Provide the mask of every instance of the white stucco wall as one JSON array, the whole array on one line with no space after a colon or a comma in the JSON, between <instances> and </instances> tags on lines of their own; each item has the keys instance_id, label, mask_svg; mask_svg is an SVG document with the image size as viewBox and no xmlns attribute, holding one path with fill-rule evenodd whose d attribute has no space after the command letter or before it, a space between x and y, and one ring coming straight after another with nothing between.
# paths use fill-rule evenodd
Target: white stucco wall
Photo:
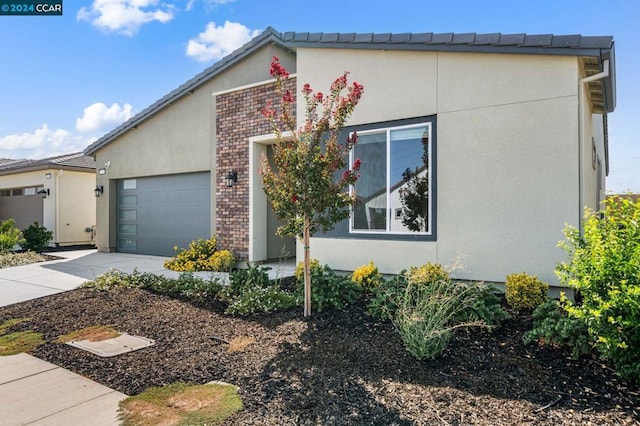
<instances>
[{"instance_id":1,"label":"white stucco wall","mask_svg":"<svg viewBox=\"0 0 640 426\"><path fill-rule=\"evenodd\" d=\"M556 247L565 223L577 224L579 216L578 143L578 60L573 57L536 55L480 54L458 53L298 49L298 84L310 83L315 89L324 91L341 70L350 70L350 78L364 85L364 95L348 125L352 125L437 114L437 241L431 242L314 238L311 244L311 256L338 269L351 270L373 259L383 273L391 273L430 261L450 264L460 257L464 270L457 272L457 277L501 282L510 273L526 271L556 285L555 264L564 258L564 253ZM299 118L304 113L298 105Z\"/></svg>"},{"instance_id":2,"label":"white stucco wall","mask_svg":"<svg viewBox=\"0 0 640 426\"><path fill-rule=\"evenodd\" d=\"M115 226L115 198L116 180L126 178L176 174L215 170L216 161L215 144L215 99L212 94L223 90L269 79L269 66L274 55L278 55L285 66L295 72L295 65L291 56L275 46L267 46L215 77L207 83L160 111L133 129L125 133L96 152L96 165L98 169L109 164L106 175L97 177L97 183L104 186L105 193L97 199L97 244L100 251L112 251L115 246L115 233L109 230ZM211 182L211 229L215 231L215 182ZM213 181L216 173L211 173Z\"/></svg>"}]
</instances>

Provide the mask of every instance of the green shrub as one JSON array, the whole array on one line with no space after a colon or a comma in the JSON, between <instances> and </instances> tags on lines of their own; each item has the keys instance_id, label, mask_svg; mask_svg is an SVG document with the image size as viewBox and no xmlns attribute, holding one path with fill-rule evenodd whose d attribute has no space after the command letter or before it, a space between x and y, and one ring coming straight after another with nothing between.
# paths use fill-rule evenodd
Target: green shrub
<instances>
[{"instance_id":1,"label":"green shrub","mask_svg":"<svg viewBox=\"0 0 640 426\"><path fill-rule=\"evenodd\" d=\"M188 249L178 249L178 247L173 247L176 252L176 256L164 262L164 267L173 271L186 272L211 271L228 271L233 267L235 260L232 253L227 250L217 251L217 240L215 236L209 239L201 239L191 242Z\"/></svg>"},{"instance_id":2,"label":"green shrub","mask_svg":"<svg viewBox=\"0 0 640 426\"><path fill-rule=\"evenodd\" d=\"M324 309L330 307L342 309L359 298L361 293L359 286L355 283L347 276L340 275L331 269L327 264L322 267L312 267L311 272L311 304L314 311L320 312ZM301 302L303 300L304 290L304 285L303 278L299 278L298 284L297 294Z\"/></svg>"},{"instance_id":3,"label":"green shrub","mask_svg":"<svg viewBox=\"0 0 640 426\"><path fill-rule=\"evenodd\" d=\"M587 325L588 331L602 357L612 363L620 375L636 382L640 382L640 204L627 198L608 198L604 203L603 219L597 212L587 211L585 217L583 235L576 228L568 226L564 229L566 241L559 243L569 254L568 261L559 265L556 270L561 282L577 290L581 304L575 304L565 300L564 307L568 313L569 317L578 319Z\"/></svg>"},{"instance_id":4,"label":"green shrub","mask_svg":"<svg viewBox=\"0 0 640 426\"><path fill-rule=\"evenodd\" d=\"M5 252L12 250L14 246L22 244L24 240L22 232L17 228L15 226L15 220L11 218L5 220L0 223L0 253Z\"/></svg>"},{"instance_id":5,"label":"green shrub","mask_svg":"<svg viewBox=\"0 0 640 426\"><path fill-rule=\"evenodd\" d=\"M226 309L224 313L236 315L247 315L260 312L267 313L290 308L299 305L299 301L297 297L280 289L279 285L275 284L267 287L251 287L247 288L241 293L236 296Z\"/></svg>"},{"instance_id":6,"label":"green shrub","mask_svg":"<svg viewBox=\"0 0 640 426\"><path fill-rule=\"evenodd\" d=\"M38 253L32 252L24 252L20 253L12 252L5 252L0 254L0 269L5 268L30 264L40 262L46 261L47 258Z\"/></svg>"},{"instance_id":7,"label":"green shrub","mask_svg":"<svg viewBox=\"0 0 640 426\"><path fill-rule=\"evenodd\" d=\"M116 269L112 269L97 277L92 281L84 282L83 287L95 288L101 290L108 290L126 288L146 289L161 294L173 297L180 297L197 303L217 298L221 290L222 286L217 280L205 280L195 276L191 273L181 273L178 279L173 279L149 273L141 273L135 270L130 274L125 273Z\"/></svg>"},{"instance_id":8,"label":"green shrub","mask_svg":"<svg viewBox=\"0 0 640 426\"><path fill-rule=\"evenodd\" d=\"M403 270L400 274L396 275L382 283L372 291L373 295L367 307L369 315L380 320L392 320L395 316L398 306L400 302L400 298L408 284L407 273Z\"/></svg>"},{"instance_id":9,"label":"green shrub","mask_svg":"<svg viewBox=\"0 0 640 426\"><path fill-rule=\"evenodd\" d=\"M456 321L461 322L473 322L479 320L485 324L491 326L498 326L505 320L511 317L507 311L502 307L501 300L497 295L499 290L493 286L480 283L473 283L465 284L459 283L460 291L466 293L465 298L467 299L466 306L456 317Z\"/></svg>"},{"instance_id":10,"label":"green shrub","mask_svg":"<svg viewBox=\"0 0 640 426\"><path fill-rule=\"evenodd\" d=\"M375 263L371 262L369 264L361 266L354 271L351 278L353 282L357 284L366 292L372 292L374 288L378 287L383 280L382 275L378 272L378 268L373 264Z\"/></svg>"},{"instance_id":11,"label":"green shrub","mask_svg":"<svg viewBox=\"0 0 640 426\"><path fill-rule=\"evenodd\" d=\"M441 354L446 347L455 329L466 327L481 326L485 325L484 321L478 320L460 322L458 319L464 310L469 309L469 303L474 294L469 287L462 286L449 280L440 279L427 284L416 282L409 282L401 295L397 309L392 321L399 333L407 350L418 359L432 359Z\"/></svg>"},{"instance_id":12,"label":"green shrub","mask_svg":"<svg viewBox=\"0 0 640 426\"><path fill-rule=\"evenodd\" d=\"M281 289L279 283L270 280L267 272L270 268L247 264L247 269L237 269L232 271L229 276L230 282L228 286L222 288L219 293L222 300L229 304L224 313L236 315L247 315L260 312L272 312L278 310L287 309L299 304L299 300L295 295L286 292Z\"/></svg>"},{"instance_id":13,"label":"green shrub","mask_svg":"<svg viewBox=\"0 0 640 426\"><path fill-rule=\"evenodd\" d=\"M550 299L537 307L533 312L534 325L532 330L526 333L524 337L524 341L527 345L535 341L540 343L562 347L571 348L574 358L578 358L580 355L591 353L593 343L589 335L588 329L585 323L577 318L569 317L567 312L558 300L554 299Z\"/></svg>"},{"instance_id":14,"label":"green shrub","mask_svg":"<svg viewBox=\"0 0 640 426\"><path fill-rule=\"evenodd\" d=\"M514 309L518 311L531 311L547 300L548 284L541 281L535 276L529 275L523 272L519 274L511 274L506 277L505 290L505 295L507 303Z\"/></svg>"},{"instance_id":15,"label":"green shrub","mask_svg":"<svg viewBox=\"0 0 640 426\"><path fill-rule=\"evenodd\" d=\"M24 241L21 245L23 250L27 250L34 251L39 253L45 250L53 237L53 232L40 224L36 221L23 230Z\"/></svg>"}]
</instances>

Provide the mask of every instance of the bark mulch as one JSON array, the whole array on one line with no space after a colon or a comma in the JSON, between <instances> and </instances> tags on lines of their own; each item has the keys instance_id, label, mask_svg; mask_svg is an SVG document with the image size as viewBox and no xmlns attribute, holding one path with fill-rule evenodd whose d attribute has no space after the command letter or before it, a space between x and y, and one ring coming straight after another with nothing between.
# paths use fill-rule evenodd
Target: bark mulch
<instances>
[{"instance_id":1,"label":"bark mulch","mask_svg":"<svg viewBox=\"0 0 640 426\"><path fill-rule=\"evenodd\" d=\"M43 332L47 343L35 349L32 354L129 395L136 394L151 386L158 386L180 381L198 383L220 380L238 385L245 408L226 424L323 424L427 425L436 424L468 425L561 424L640 424L640 388L616 377L612 370L592 356L574 360L566 350L522 344L522 335L532 326L529 316L515 316L493 332L476 330L458 334L441 358L430 361L417 361L406 351L391 324L377 322L367 315L364 303L360 302L343 311L329 310L305 320L300 309L248 318L225 316L221 305L214 303L199 306L141 290L126 289L106 291L79 289L0 308L0 323L10 318L29 317L33 319L16 327ZM64 344L53 343L58 336L92 325L111 325L120 331L155 339L156 346L112 358L102 358ZM232 351L220 339L229 340L248 337L251 343L242 350Z\"/></svg>"}]
</instances>

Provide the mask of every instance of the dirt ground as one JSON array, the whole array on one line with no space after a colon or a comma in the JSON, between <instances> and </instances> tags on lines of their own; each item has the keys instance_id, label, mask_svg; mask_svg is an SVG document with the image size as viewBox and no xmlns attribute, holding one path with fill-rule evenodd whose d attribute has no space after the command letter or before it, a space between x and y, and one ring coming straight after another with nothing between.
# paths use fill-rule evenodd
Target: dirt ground
<instances>
[{"instance_id":1,"label":"dirt ground","mask_svg":"<svg viewBox=\"0 0 640 426\"><path fill-rule=\"evenodd\" d=\"M590 425L640 424L640 388L619 379L609 367L589 356L574 361L566 350L522 344L522 335L532 326L529 316L515 316L493 332L476 330L458 334L441 358L431 361L417 361L406 351L391 324L378 322L367 316L363 301L343 311L330 310L303 320L301 309L247 318L225 316L221 305L213 304L199 306L140 290L101 291L93 289L79 289L0 308L0 323L10 318L29 317L33 319L15 328L42 332L47 343L35 349L33 355L73 371L129 395L137 394L149 387L181 381L199 384L217 380L239 385L244 409L229 420L227 424L305 425L310 424L424 425L449 424L513 425L517 424ZM119 331L155 339L156 344L146 349L111 358L102 358L62 343L54 343L58 336L92 325L112 325ZM231 348L221 340L245 343Z\"/></svg>"}]
</instances>

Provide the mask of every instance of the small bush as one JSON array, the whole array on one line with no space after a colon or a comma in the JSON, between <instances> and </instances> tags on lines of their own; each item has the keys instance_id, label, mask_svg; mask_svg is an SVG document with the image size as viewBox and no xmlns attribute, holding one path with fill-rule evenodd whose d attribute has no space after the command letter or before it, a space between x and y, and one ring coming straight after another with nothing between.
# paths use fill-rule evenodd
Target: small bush
<instances>
[{"instance_id":1,"label":"small bush","mask_svg":"<svg viewBox=\"0 0 640 426\"><path fill-rule=\"evenodd\" d=\"M235 260L232 253L227 250L217 251L217 239L213 237L209 239L201 239L191 242L188 249L179 249L175 246L176 256L164 262L164 267L171 270L181 272L215 271L217 272L224 271L228 271L233 267Z\"/></svg>"},{"instance_id":2,"label":"small bush","mask_svg":"<svg viewBox=\"0 0 640 426\"><path fill-rule=\"evenodd\" d=\"M360 297L360 287L347 276L339 275L326 264L322 267L313 267L311 270L311 304L314 311L320 312L324 309L331 307L341 309L352 303ZM304 281L302 277L298 282L297 294L300 301L304 300Z\"/></svg>"},{"instance_id":3,"label":"small bush","mask_svg":"<svg viewBox=\"0 0 640 426\"><path fill-rule=\"evenodd\" d=\"M604 204L603 216L595 212L587 211L585 217L583 235L576 228L569 226L565 229L566 241L559 244L569 255L568 261L558 266L556 272L563 283L577 290L581 300L580 305L566 301L563 306L567 310L569 317L582 321L587 327L597 349L604 359L612 362L618 374L636 382L640 382L640 202L635 202L628 198L616 198L607 198Z\"/></svg>"},{"instance_id":4,"label":"small bush","mask_svg":"<svg viewBox=\"0 0 640 426\"><path fill-rule=\"evenodd\" d=\"M226 314L239 315L247 315L260 312L267 313L290 308L299 305L298 299L295 295L285 292L280 289L279 285L275 284L267 287L253 287L247 288L241 293L234 297L232 302L225 311Z\"/></svg>"},{"instance_id":5,"label":"small bush","mask_svg":"<svg viewBox=\"0 0 640 426\"><path fill-rule=\"evenodd\" d=\"M222 288L219 294L221 299L229 304L224 313L236 315L248 315L253 313L268 312L285 309L298 305L299 301L296 296L281 289L279 283L270 280L267 272L270 268L247 264L247 268L233 270L230 274L229 278L230 282L228 286Z\"/></svg>"},{"instance_id":6,"label":"small bush","mask_svg":"<svg viewBox=\"0 0 640 426\"><path fill-rule=\"evenodd\" d=\"M40 262L46 261L48 259L43 256L37 253L31 252L26 252L20 253L10 252L0 253L0 269L5 268L30 264Z\"/></svg>"},{"instance_id":7,"label":"small bush","mask_svg":"<svg viewBox=\"0 0 640 426\"><path fill-rule=\"evenodd\" d=\"M222 286L217 280L205 280L195 276L191 273L181 273L178 279L173 279L149 273L141 273L136 270L130 274L125 273L116 269L112 269L97 277L92 281L84 282L83 287L95 288L101 290L108 290L128 288L146 289L161 294L173 297L178 297L198 303L208 300L212 300L217 298L221 290Z\"/></svg>"},{"instance_id":8,"label":"small bush","mask_svg":"<svg viewBox=\"0 0 640 426\"><path fill-rule=\"evenodd\" d=\"M360 286L362 290L368 293L372 292L374 288L378 287L383 280L382 275L378 272L378 268L373 264L375 263L371 262L369 264L361 266L354 271L351 278L354 282Z\"/></svg>"},{"instance_id":9,"label":"small bush","mask_svg":"<svg viewBox=\"0 0 640 426\"><path fill-rule=\"evenodd\" d=\"M450 275L441 264L432 264L430 262L419 267L411 267L407 276L409 283L430 283L445 280L450 280Z\"/></svg>"},{"instance_id":10,"label":"small bush","mask_svg":"<svg viewBox=\"0 0 640 426\"><path fill-rule=\"evenodd\" d=\"M299 281L303 280L304 276L304 262L298 262L296 266L295 272L294 274L297 281ZM322 267L317 259L311 259L310 262L310 268L313 275L313 270L317 271L322 269Z\"/></svg>"},{"instance_id":11,"label":"small bush","mask_svg":"<svg viewBox=\"0 0 640 426\"><path fill-rule=\"evenodd\" d=\"M524 337L524 343L529 344L536 341L542 344L552 345L571 349L574 358L578 358L581 354L588 354L592 352L592 348L593 342L589 335L588 328L584 322L578 319L570 317L559 301L555 299L550 299L537 307L533 312L533 316L534 322L533 329L526 333Z\"/></svg>"},{"instance_id":12,"label":"small bush","mask_svg":"<svg viewBox=\"0 0 640 426\"><path fill-rule=\"evenodd\" d=\"M442 353L446 347L454 330L460 328L486 325L483 321L477 320L461 322L457 320L464 311L469 308L469 303L473 296L472 291L448 280L441 279L428 284L413 282L409 282L400 298L396 313L392 320L402 339L407 350L418 359L433 359Z\"/></svg>"},{"instance_id":13,"label":"small bush","mask_svg":"<svg viewBox=\"0 0 640 426\"><path fill-rule=\"evenodd\" d=\"M479 283L460 284L460 292L466 292L467 303L467 307L460 312L456 317L457 322L473 322L479 320L490 326L498 326L505 320L511 317L507 311L502 307L501 300L497 295L499 290L492 286Z\"/></svg>"},{"instance_id":14,"label":"small bush","mask_svg":"<svg viewBox=\"0 0 640 426\"><path fill-rule=\"evenodd\" d=\"M14 246L22 244L24 240L22 232L17 228L15 226L15 220L10 218L5 220L0 223L0 253L5 252L12 250Z\"/></svg>"},{"instance_id":15,"label":"small bush","mask_svg":"<svg viewBox=\"0 0 640 426\"><path fill-rule=\"evenodd\" d=\"M24 241L21 245L23 250L28 250L40 253L46 249L53 236L53 232L40 224L36 221L23 230Z\"/></svg>"},{"instance_id":16,"label":"small bush","mask_svg":"<svg viewBox=\"0 0 640 426\"><path fill-rule=\"evenodd\" d=\"M400 298L408 285L407 275L406 271L402 271L401 273L382 283L373 289L373 295L367 307L369 315L379 320L392 320L395 316L400 302Z\"/></svg>"},{"instance_id":17,"label":"small bush","mask_svg":"<svg viewBox=\"0 0 640 426\"><path fill-rule=\"evenodd\" d=\"M547 300L548 284L541 281L535 276L529 275L523 272L519 274L511 274L506 277L505 290L506 301L512 308L518 311L531 311Z\"/></svg>"}]
</instances>

